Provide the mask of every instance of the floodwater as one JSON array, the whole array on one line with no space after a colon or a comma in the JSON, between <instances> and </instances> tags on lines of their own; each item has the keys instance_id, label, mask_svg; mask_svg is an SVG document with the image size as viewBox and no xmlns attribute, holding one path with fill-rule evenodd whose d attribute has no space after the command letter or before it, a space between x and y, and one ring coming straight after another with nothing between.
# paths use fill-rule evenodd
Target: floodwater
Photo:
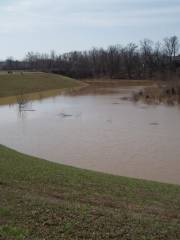
<instances>
[{"instance_id":1,"label":"floodwater","mask_svg":"<svg viewBox=\"0 0 180 240\"><path fill-rule=\"evenodd\" d=\"M18 105L12 105L0 106L0 143L25 153L36 156L56 162L83 168L95 170L113 174L180 184L180 110L178 106L153 105L148 105L141 103L135 103L129 100L125 100L126 96L130 96L135 87L125 87L120 89L116 88L114 92L108 91L104 94L96 93L74 96L59 96L29 103L23 109L19 109Z\"/></svg>"}]
</instances>

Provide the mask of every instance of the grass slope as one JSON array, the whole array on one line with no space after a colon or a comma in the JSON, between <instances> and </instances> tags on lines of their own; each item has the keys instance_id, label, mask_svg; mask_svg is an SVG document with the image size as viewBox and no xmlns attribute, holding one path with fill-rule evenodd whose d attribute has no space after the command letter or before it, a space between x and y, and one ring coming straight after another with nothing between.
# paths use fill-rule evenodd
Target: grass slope
<instances>
[{"instance_id":1,"label":"grass slope","mask_svg":"<svg viewBox=\"0 0 180 240\"><path fill-rule=\"evenodd\" d=\"M16 239L41 240L51 239L55 240L64 239L94 239L149 240L171 240L180 239L180 187L175 185L170 185L103 174L60 165L21 154L17 152L0 145L0 239L4 240L8 239L12 240Z\"/></svg>"},{"instance_id":2,"label":"grass slope","mask_svg":"<svg viewBox=\"0 0 180 240\"><path fill-rule=\"evenodd\" d=\"M54 74L42 73L24 73L22 74L18 72L16 72L12 74L0 74L0 97L6 97L18 95L23 93L24 94L32 93L50 90L59 89L70 88L74 87L79 86L79 82L67 77L62 76Z\"/></svg>"}]
</instances>

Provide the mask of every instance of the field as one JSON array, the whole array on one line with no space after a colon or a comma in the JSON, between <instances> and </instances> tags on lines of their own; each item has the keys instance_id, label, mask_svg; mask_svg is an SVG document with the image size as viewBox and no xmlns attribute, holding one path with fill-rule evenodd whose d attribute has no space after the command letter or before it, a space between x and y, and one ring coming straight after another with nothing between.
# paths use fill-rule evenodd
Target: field
<instances>
[{"instance_id":1,"label":"field","mask_svg":"<svg viewBox=\"0 0 180 240\"><path fill-rule=\"evenodd\" d=\"M30 240L89 239L95 239L148 240L173 240L180 239L180 188L179 186L114 176L60 165L25 155L24 155L0 145L0 240L19 240L26 239Z\"/></svg>"},{"instance_id":2,"label":"field","mask_svg":"<svg viewBox=\"0 0 180 240\"><path fill-rule=\"evenodd\" d=\"M17 72L9 74L5 73L1 73L0 76L0 98L5 97L16 96L20 94L25 94L41 92L52 90L71 88L80 86L80 82L70 78L59 75L44 73L36 73Z\"/></svg>"}]
</instances>

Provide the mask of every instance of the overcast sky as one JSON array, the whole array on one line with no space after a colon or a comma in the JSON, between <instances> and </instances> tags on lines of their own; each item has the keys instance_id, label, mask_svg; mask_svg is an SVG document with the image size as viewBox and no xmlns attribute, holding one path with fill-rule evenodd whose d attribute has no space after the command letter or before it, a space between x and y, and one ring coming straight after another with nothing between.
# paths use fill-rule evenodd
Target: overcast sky
<instances>
[{"instance_id":1,"label":"overcast sky","mask_svg":"<svg viewBox=\"0 0 180 240\"><path fill-rule=\"evenodd\" d=\"M155 41L160 40L167 36L176 35L180 38L180 0L0 0L0 58L3 59L10 56L17 58L21 58L29 51L48 52L53 49L60 53L75 50L83 50L92 48L94 46L101 47L106 47L111 44L125 44L129 42L137 42L142 39L146 38L150 38Z\"/></svg>"}]
</instances>

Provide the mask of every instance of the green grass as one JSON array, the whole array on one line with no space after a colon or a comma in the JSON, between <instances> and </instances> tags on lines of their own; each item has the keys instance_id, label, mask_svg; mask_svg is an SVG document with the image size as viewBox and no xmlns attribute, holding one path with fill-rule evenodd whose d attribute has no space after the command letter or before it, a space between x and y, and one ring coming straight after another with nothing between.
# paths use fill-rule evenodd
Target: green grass
<instances>
[{"instance_id":1,"label":"green grass","mask_svg":"<svg viewBox=\"0 0 180 240\"><path fill-rule=\"evenodd\" d=\"M110 239L133 240L171 240L180 239L180 186L133 179L109 175L60 165L25 155L24 155L0 145L0 239L20 240L24 239L33 240L39 240L48 239L52 240L67 239Z\"/></svg>"},{"instance_id":2,"label":"green grass","mask_svg":"<svg viewBox=\"0 0 180 240\"><path fill-rule=\"evenodd\" d=\"M5 73L0 74L0 97L6 97L15 96L23 93L24 94L34 93L44 91L58 89L71 88L79 86L79 82L74 80L70 78L59 75L54 74L42 73L25 73L21 74L20 72L16 72L12 74L3 74Z\"/></svg>"},{"instance_id":3,"label":"green grass","mask_svg":"<svg viewBox=\"0 0 180 240\"><path fill-rule=\"evenodd\" d=\"M7 226L9 225L5 226L7 225L3 226L0 226L0 235L1 239L13 239L22 240L26 237L27 233L27 232L24 231L24 230L16 228L17 227Z\"/></svg>"}]
</instances>

